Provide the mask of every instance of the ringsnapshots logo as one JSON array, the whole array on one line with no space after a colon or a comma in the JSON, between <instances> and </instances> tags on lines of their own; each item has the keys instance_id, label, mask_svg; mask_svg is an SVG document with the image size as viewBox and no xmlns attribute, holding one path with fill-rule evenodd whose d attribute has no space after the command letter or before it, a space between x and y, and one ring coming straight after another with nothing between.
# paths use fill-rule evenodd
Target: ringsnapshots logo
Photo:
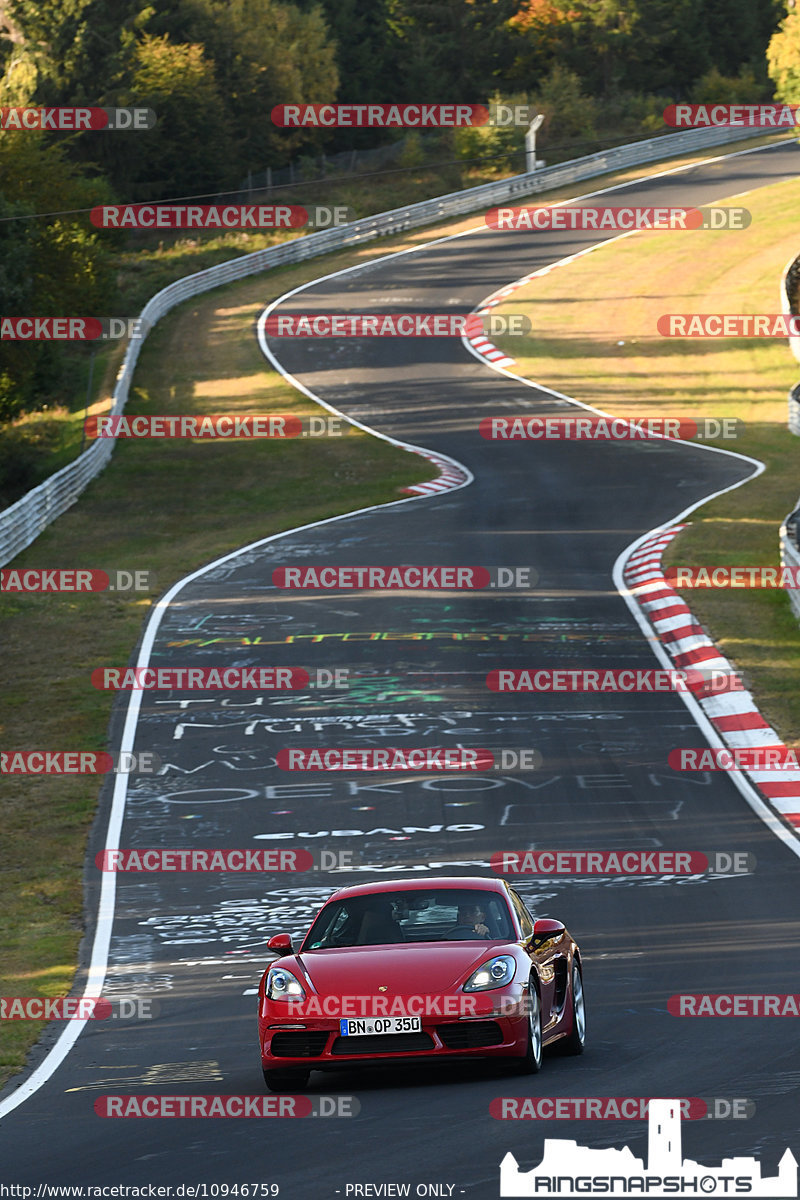
<instances>
[{"instance_id":1,"label":"ringsnapshots logo","mask_svg":"<svg viewBox=\"0 0 800 1200\"><path fill-rule=\"evenodd\" d=\"M620 233L647 230L671 230L746 229L753 220L750 211L742 207L712 206L700 208L672 207L543 206L497 207L489 209L485 214L484 220L488 228L500 231L594 231Z\"/></svg>"},{"instance_id":2,"label":"ringsnapshots logo","mask_svg":"<svg viewBox=\"0 0 800 1200\"><path fill-rule=\"evenodd\" d=\"M512 314L505 316L500 314L407 312L401 313L324 313L303 312L274 314L266 318L264 328L267 336L300 338L305 337L357 338L376 337L476 337L489 335L524 336L531 331L531 320L523 314Z\"/></svg>"},{"instance_id":3,"label":"ringsnapshots logo","mask_svg":"<svg viewBox=\"0 0 800 1200\"><path fill-rule=\"evenodd\" d=\"M89 439L112 438L125 438L137 440L185 439L215 441L257 440L266 439L284 440L313 437L342 437L352 430L352 426L343 418L328 416L306 416L264 414L254 415L226 414L135 416L116 415L90 416L84 422L84 434Z\"/></svg>"},{"instance_id":4,"label":"ringsnapshots logo","mask_svg":"<svg viewBox=\"0 0 800 1200\"><path fill-rule=\"evenodd\" d=\"M496 416L483 418L479 424L479 435L486 440L577 441L629 441L676 439L685 440L734 439L740 436L744 428L743 422L735 418L701 418L697 419L641 418L624 419L588 414L577 417Z\"/></svg>"},{"instance_id":5,"label":"ringsnapshots logo","mask_svg":"<svg viewBox=\"0 0 800 1200\"><path fill-rule=\"evenodd\" d=\"M0 107L0 130L81 132L102 130L113 131L139 131L153 128L158 121L154 110L144 107L111 108L62 106L58 107Z\"/></svg>"},{"instance_id":6,"label":"ringsnapshots logo","mask_svg":"<svg viewBox=\"0 0 800 1200\"><path fill-rule=\"evenodd\" d=\"M500 1165L500 1197L533 1197L566 1200L587 1195L669 1197L680 1195L743 1195L772 1198L797 1196L797 1161L789 1148L783 1153L776 1176L763 1177L758 1159L741 1156L723 1159L720 1166L708 1167L694 1160L683 1158L681 1133L682 1101L674 1098L650 1100L648 1112L648 1162L634 1156L628 1147L618 1150L612 1148L598 1149L580 1146L573 1140L545 1138L541 1163L530 1171L521 1171L514 1155L507 1152Z\"/></svg>"},{"instance_id":7,"label":"ringsnapshots logo","mask_svg":"<svg viewBox=\"0 0 800 1200\"><path fill-rule=\"evenodd\" d=\"M313 103L276 105L271 112L271 119L274 125L286 129L309 128L398 128L421 129L457 128L488 126L494 127L529 126L535 115L534 105L510 105L494 102L487 104L432 104L395 102L391 103Z\"/></svg>"},{"instance_id":8,"label":"ringsnapshots logo","mask_svg":"<svg viewBox=\"0 0 800 1200\"><path fill-rule=\"evenodd\" d=\"M345 225L355 219L355 210L348 206L231 204L225 205L201 205L147 204L137 204L96 206L90 210L90 220L95 227L105 229L176 230L234 230L282 229L293 230L302 228L323 229Z\"/></svg>"}]
</instances>

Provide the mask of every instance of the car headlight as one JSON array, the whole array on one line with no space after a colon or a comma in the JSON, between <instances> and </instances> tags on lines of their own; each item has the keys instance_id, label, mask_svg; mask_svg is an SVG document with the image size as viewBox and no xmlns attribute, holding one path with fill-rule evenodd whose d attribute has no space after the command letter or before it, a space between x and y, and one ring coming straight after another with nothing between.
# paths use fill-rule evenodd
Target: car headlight
<instances>
[{"instance_id":1,"label":"car headlight","mask_svg":"<svg viewBox=\"0 0 800 1200\"><path fill-rule=\"evenodd\" d=\"M500 955L489 960L475 970L463 986L464 991L477 991L488 990L504 986L512 981L516 967L515 959L510 955Z\"/></svg>"},{"instance_id":2,"label":"car headlight","mask_svg":"<svg viewBox=\"0 0 800 1200\"><path fill-rule=\"evenodd\" d=\"M282 968L271 968L268 974L265 987L265 993L271 1000L293 1000L304 999L306 994L302 986L293 974Z\"/></svg>"}]
</instances>

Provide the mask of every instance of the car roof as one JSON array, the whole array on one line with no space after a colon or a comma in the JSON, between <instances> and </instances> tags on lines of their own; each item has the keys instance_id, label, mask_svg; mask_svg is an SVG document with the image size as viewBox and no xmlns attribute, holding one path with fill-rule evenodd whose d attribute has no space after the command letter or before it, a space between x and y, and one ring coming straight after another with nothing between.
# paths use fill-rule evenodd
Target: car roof
<instances>
[{"instance_id":1,"label":"car roof","mask_svg":"<svg viewBox=\"0 0 800 1200\"><path fill-rule=\"evenodd\" d=\"M505 893L507 884L502 880L480 876L427 876L422 878L391 880L383 880L376 882L352 885L340 889L332 894L327 902L359 896L377 895L389 891L415 891L437 889L477 889Z\"/></svg>"}]
</instances>

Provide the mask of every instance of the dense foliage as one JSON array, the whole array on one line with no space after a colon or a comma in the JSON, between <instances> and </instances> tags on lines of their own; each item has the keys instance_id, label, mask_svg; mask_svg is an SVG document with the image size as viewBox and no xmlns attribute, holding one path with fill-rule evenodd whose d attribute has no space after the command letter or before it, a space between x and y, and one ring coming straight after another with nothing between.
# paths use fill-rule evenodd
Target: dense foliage
<instances>
[{"instance_id":1,"label":"dense foliage","mask_svg":"<svg viewBox=\"0 0 800 1200\"><path fill-rule=\"evenodd\" d=\"M539 144L587 146L597 137L618 138L660 130L663 105L675 100L755 100L772 98L774 81L781 99L800 99L800 17L779 0L241 0L0 0L0 105L134 105L154 108L159 121L152 131L77 134L0 131L0 313L61 315L111 312L113 238L92 228L85 211L104 197L135 200L204 195L237 189L248 175L311 155L368 147L393 139L385 130L281 130L269 120L273 105L292 102L367 101L484 102L492 96L536 102L547 118ZM0 343L0 422L57 400L71 390L66 356L57 345ZM520 169L521 132L483 130L430 140L440 159L472 160L490 156L502 167ZM411 168L425 156L413 137L399 162Z\"/></svg>"}]
</instances>

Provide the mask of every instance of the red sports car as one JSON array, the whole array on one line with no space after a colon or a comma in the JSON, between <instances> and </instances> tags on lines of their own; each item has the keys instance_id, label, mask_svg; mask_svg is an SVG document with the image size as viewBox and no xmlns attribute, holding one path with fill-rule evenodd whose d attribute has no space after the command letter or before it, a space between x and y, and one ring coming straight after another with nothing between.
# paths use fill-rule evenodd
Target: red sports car
<instances>
[{"instance_id":1,"label":"red sports car","mask_svg":"<svg viewBox=\"0 0 800 1200\"><path fill-rule=\"evenodd\" d=\"M586 1027L580 950L562 923L547 919L534 920L513 888L505 880L479 877L443 877L374 883L341 888L322 906L297 952L288 933L273 936L267 946L280 956L263 974L259 988L259 1037L265 1082L272 1091L299 1090L307 1084L310 1071L424 1059L502 1058L516 1063L523 1073L540 1070L543 1045L558 1042L565 1053L580 1054L584 1049Z\"/></svg>"}]
</instances>

